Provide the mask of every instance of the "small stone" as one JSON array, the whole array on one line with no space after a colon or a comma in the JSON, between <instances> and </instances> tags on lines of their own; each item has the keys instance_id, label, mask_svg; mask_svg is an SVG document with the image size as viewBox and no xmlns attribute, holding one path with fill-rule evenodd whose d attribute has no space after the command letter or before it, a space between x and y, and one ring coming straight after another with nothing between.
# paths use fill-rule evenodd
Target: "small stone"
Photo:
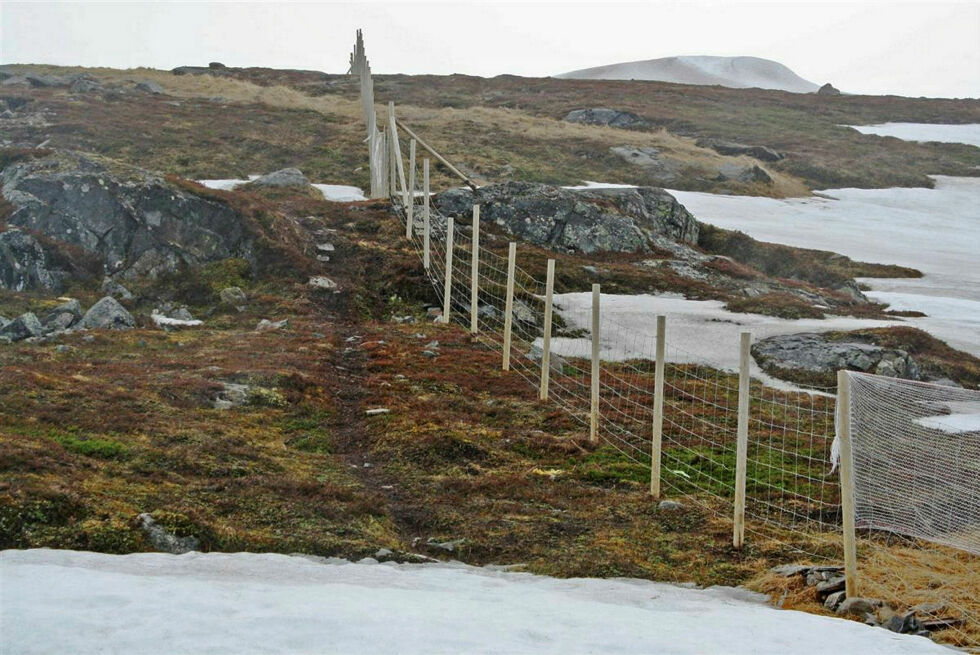
<instances>
[{"instance_id":1,"label":"small stone","mask_svg":"<svg viewBox=\"0 0 980 655\"><path fill-rule=\"evenodd\" d=\"M279 321L271 321L267 319L261 319L255 329L256 331L263 332L281 329L288 326L288 319L284 319Z\"/></svg>"},{"instance_id":2,"label":"small stone","mask_svg":"<svg viewBox=\"0 0 980 655\"><path fill-rule=\"evenodd\" d=\"M434 340L426 344L425 348L431 350L437 349L439 346L439 342L436 340Z\"/></svg>"},{"instance_id":3,"label":"small stone","mask_svg":"<svg viewBox=\"0 0 980 655\"><path fill-rule=\"evenodd\" d=\"M315 288L327 290L335 292L339 290L336 282L324 276L312 276L307 283Z\"/></svg>"},{"instance_id":4,"label":"small stone","mask_svg":"<svg viewBox=\"0 0 980 655\"><path fill-rule=\"evenodd\" d=\"M136 90L153 94L164 94L164 90L158 83L148 80L143 80L135 85Z\"/></svg>"},{"instance_id":5,"label":"small stone","mask_svg":"<svg viewBox=\"0 0 980 655\"><path fill-rule=\"evenodd\" d=\"M366 410L365 414L368 416L374 416L388 414L391 410L387 408L374 408Z\"/></svg>"},{"instance_id":6,"label":"small stone","mask_svg":"<svg viewBox=\"0 0 980 655\"><path fill-rule=\"evenodd\" d=\"M884 625L885 628L893 632L903 634L916 633L919 629L918 622L913 612L909 612L903 615L896 615L891 617Z\"/></svg>"},{"instance_id":7,"label":"small stone","mask_svg":"<svg viewBox=\"0 0 980 655\"><path fill-rule=\"evenodd\" d=\"M788 565L783 565L772 568L771 571L785 577L792 577L798 575L805 575L811 570L811 566L802 565L798 565L786 564Z\"/></svg>"},{"instance_id":8,"label":"small stone","mask_svg":"<svg viewBox=\"0 0 980 655\"><path fill-rule=\"evenodd\" d=\"M824 607L829 610L832 611L836 610L846 597L846 591L838 591L828 595L824 603Z\"/></svg>"},{"instance_id":9,"label":"small stone","mask_svg":"<svg viewBox=\"0 0 980 655\"><path fill-rule=\"evenodd\" d=\"M434 319L442 316L442 310L437 307L429 307L426 311L426 316L430 319Z\"/></svg>"},{"instance_id":10,"label":"small stone","mask_svg":"<svg viewBox=\"0 0 980 655\"><path fill-rule=\"evenodd\" d=\"M304 174L297 168L286 168L265 175L253 180L250 184L257 186L272 187L307 187L310 183Z\"/></svg>"},{"instance_id":11,"label":"small stone","mask_svg":"<svg viewBox=\"0 0 980 655\"><path fill-rule=\"evenodd\" d=\"M395 553L389 549L385 548L381 548L375 553L374 557L379 560L390 557Z\"/></svg>"},{"instance_id":12,"label":"small stone","mask_svg":"<svg viewBox=\"0 0 980 655\"><path fill-rule=\"evenodd\" d=\"M835 576L816 585L816 590L819 595L829 594L844 589L845 585L845 578L842 576Z\"/></svg>"},{"instance_id":13,"label":"small stone","mask_svg":"<svg viewBox=\"0 0 980 655\"><path fill-rule=\"evenodd\" d=\"M873 613L877 607L882 603L861 597L853 597L851 598L845 598L836 609L836 612L841 615L847 615L862 616L869 613Z\"/></svg>"},{"instance_id":14,"label":"small stone","mask_svg":"<svg viewBox=\"0 0 980 655\"><path fill-rule=\"evenodd\" d=\"M55 346L54 351L60 353L67 353L73 350L72 347L65 344L60 344Z\"/></svg>"},{"instance_id":15,"label":"small stone","mask_svg":"<svg viewBox=\"0 0 980 655\"><path fill-rule=\"evenodd\" d=\"M683 506L680 502L672 500L662 500L658 505L658 510L670 511L674 511L683 509Z\"/></svg>"},{"instance_id":16,"label":"small stone","mask_svg":"<svg viewBox=\"0 0 980 655\"><path fill-rule=\"evenodd\" d=\"M335 248L334 244L330 243L323 243L316 245L317 250L321 252L334 252Z\"/></svg>"},{"instance_id":17,"label":"small stone","mask_svg":"<svg viewBox=\"0 0 980 655\"><path fill-rule=\"evenodd\" d=\"M430 350L423 350L422 354L424 357L431 358L437 358L438 354L437 353Z\"/></svg>"},{"instance_id":18,"label":"small stone","mask_svg":"<svg viewBox=\"0 0 980 655\"><path fill-rule=\"evenodd\" d=\"M105 277L101 286L101 291L109 296L124 300L131 300L134 296L130 291L120 283L109 277Z\"/></svg>"}]
</instances>

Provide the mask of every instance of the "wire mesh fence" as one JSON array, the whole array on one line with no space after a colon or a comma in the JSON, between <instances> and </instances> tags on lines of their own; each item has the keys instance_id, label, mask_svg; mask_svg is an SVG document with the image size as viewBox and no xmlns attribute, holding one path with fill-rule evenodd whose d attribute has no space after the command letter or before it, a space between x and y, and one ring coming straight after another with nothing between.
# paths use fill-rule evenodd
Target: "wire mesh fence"
<instances>
[{"instance_id":1,"label":"wire mesh fence","mask_svg":"<svg viewBox=\"0 0 980 655\"><path fill-rule=\"evenodd\" d=\"M888 398L901 425L877 419L882 438L858 460L859 497L858 514L863 531L858 545L866 588L902 608L920 600L918 611L959 635L958 642L974 646L980 638L980 621L964 580L979 579L976 526L980 523L980 452L975 441L947 439L942 458L923 452L943 436L904 409L914 401L927 413L956 395L940 394L935 399L897 387ZM745 531L764 540L782 540L801 560L841 560L842 549L812 548L806 535L831 535L839 545L842 531L841 488L834 460L836 403L835 388L773 388L754 378L748 388L748 439L745 462ZM714 512L731 505L736 490L739 374L697 362L700 357L670 345L668 338L664 369L660 477L665 495L684 495ZM603 447L625 464L649 469L652 462L655 385L656 338L604 316L601 322L597 434ZM481 246L477 263L477 340L502 354L509 339L509 368L537 388L542 378L542 331L546 284L514 262L512 309L507 321L509 257ZM447 258L447 217L426 202L421 161L414 161L416 187L405 194L392 194L392 205L402 219L413 216L412 243L423 263L428 242L428 276L439 299L449 292L449 319L469 328L473 301L473 229L462 217L454 226L452 248ZM552 335L547 398L584 426L590 426L592 397L590 308L575 302L565 307L554 305L559 322ZM893 531L896 519L907 523L926 517L928 534ZM856 415L881 409L876 400L866 400L855 409ZM971 462L952 480L947 473L959 460ZM958 505L936 497L942 491L956 495ZM870 502L874 494L887 495L889 503ZM910 468L910 461L929 462L927 467ZM404 197L414 204L410 211L401 204Z\"/></svg>"}]
</instances>

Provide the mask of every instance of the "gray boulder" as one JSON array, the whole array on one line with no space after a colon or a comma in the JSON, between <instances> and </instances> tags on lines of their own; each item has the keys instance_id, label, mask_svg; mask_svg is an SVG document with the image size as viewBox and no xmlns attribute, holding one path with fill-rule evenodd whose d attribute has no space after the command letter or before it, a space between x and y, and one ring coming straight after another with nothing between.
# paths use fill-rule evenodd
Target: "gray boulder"
<instances>
[{"instance_id":1,"label":"gray boulder","mask_svg":"<svg viewBox=\"0 0 980 655\"><path fill-rule=\"evenodd\" d=\"M24 77L32 87L39 88L46 88L53 87L64 86L68 83L64 79L56 76L41 75L31 73L33 74L26 74Z\"/></svg>"},{"instance_id":2,"label":"gray boulder","mask_svg":"<svg viewBox=\"0 0 980 655\"><path fill-rule=\"evenodd\" d=\"M69 91L76 94L96 92L102 90L101 84L92 78L81 76L72 81L69 87Z\"/></svg>"},{"instance_id":3,"label":"gray boulder","mask_svg":"<svg viewBox=\"0 0 980 655\"><path fill-rule=\"evenodd\" d=\"M135 89L146 93L157 94L165 94L164 88L155 82L147 80L138 82L135 86Z\"/></svg>"},{"instance_id":4,"label":"gray boulder","mask_svg":"<svg viewBox=\"0 0 980 655\"><path fill-rule=\"evenodd\" d=\"M800 381L812 380L819 383L834 384L833 378L837 370L844 369L912 380L921 380L919 366L906 351L887 348L854 340L836 340L818 333L803 333L769 337L754 343L750 352L763 370L777 378Z\"/></svg>"},{"instance_id":5,"label":"gray boulder","mask_svg":"<svg viewBox=\"0 0 980 655\"><path fill-rule=\"evenodd\" d=\"M650 124L634 113L606 108L590 108L570 111L563 119L570 122L626 128L641 128Z\"/></svg>"},{"instance_id":6,"label":"gray boulder","mask_svg":"<svg viewBox=\"0 0 980 655\"><path fill-rule=\"evenodd\" d=\"M64 273L56 271L49 270L45 251L35 237L20 229L10 229L0 234L0 288L18 291L37 288L57 291L62 285Z\"/></svg>"},{"instance_id":7,"label":"gray boulder","mask_svg":"<svg viewBox=\"0 0 980 655\"><path fill-rule=\"evenodd\" d=\"M82 317L82 309L79 301L75 299L71 299L57 306L43 318L41 322L45 332L49 333L67 329L77 323Z\"/></svg>"},{"instance_id":8,"label":"gray boulder","mask_svg":"<svg viewBox=\"0 0 980 655\"><path fill-rule=\"evenodd\" d=\"M710 148L721 154L728 156L739 156L744 155L758 159L762 161L773 162L783 159L783 155L771 148L764 146L743 144L710 138L702 138L695 143L698 147Z\"/></svg>"},{"instance_id":9,"label":"gray boulder","mask_svg":"<svg viewBox=\"0 0 980 655\"><path fill-rule=\"evenodd\" d=\"M24 76L20 76L14 75L15 76L10 76L0 81L0 86L8 86L12 87L17 86L22 86L24 87L31 86L31 84Z\"/></svg>"},{"instance_id":10,"label":"gray boulder","mask_svg":"<svg viewBox=\"0 0 980 655\"><path fill-rule=\"evenodd\" d=\"M827 95L836 96L841 95L841 92L830 83L828 81L815 92L819 95Z\"/></svg>"},{"instance_id":11,"label":"gray boulder","mask_svg":"<svg viewBox=\"0 0 980 655\"><path fill-rule=\"evenodd\" d=\"M77 326L83 329L129 329L135 327L135 322L131 314L119 304L117 300L110 296L106 296L93 305L84 315Z\"/></svg>"},{"instance_id":12,"label":"gray boulder","mask_svg":"<svg viewBox=\"0 0 980 655\"><path fill-rule=\"evenodd\" d=\"M0 172L0 192L14 208L6 224L38 232L56 241L76 246L102 260L106 271L116 277L154 276L213 261L234 257L253 259L251 248L254 239L241 216L228 205L192 194L144 170L80 153L59 151L42 158L21 161L8 166ZM27 288L46 287L49 283L35 275L22 278Z\"/></svg>"},{"instance_id":13,"label":"gray boulder","mask_svg":"<svg viewBox=\"0 0 980 655\"><path fill-rule=\"evenodd\" d=\"M748 166L733 162L727 162L719 165L717 179L721 181L728 180L732 180L747 183L752 183L759 182L765 184L772 184L772 179L766 171L757 165L750 165Z\"/></svg>"},{"instance_id":14,"label":"gray boulder","mask_svg":"<svg viewBox=\"0 0 980 655\"><path fill-rule=\"evenodd\" d=\"M42 335L44 331L42 326L36 315L30 311L21 315L9 322L0 329L0 336L11 341L17 341Z\"/></svg>"},{"instance_id":15,"label":"gray boulder","mask_svg":"<svg viewBox=\"0 0 980 655\"><path fill-rule=\"evenodd\" d=\"M184 537L179 537L166 531L163 527L157 524L149 513L142 513L137 518L139 525L150 544L158 551L176 555L198 550L200 544L198 539L192 536Z\"/></svg>"},{"instance_id":16,"label":"gray boulder","mask_svg":"<svg viewBox=\"0 0 980 655\"><path fill-rule=\"evenodd\" d=\"M462 219L470 216L474 202L481 204L481 215L485 221L491 221L521 240L558 251L589 253L604 252L650 252L662 237L694 244L698 239L698 222L673 196L661 189L650 187L611 189L572 190L542 184L522 182L508 182L483 187L474 192L468 189L454 189L435 195L434 204L440 212ZM442 217L433 217L438 224Z\"/></svg>"},{"instance_id":17,"label":"gray boulder","mask_svg":"<svg viewBox=\"0 0 980 655\"><path fill-rule=\"evenodd\" d=\"M310 182L302 172L296 168L286 168L264 175L254 180L249 184L262 187L304 187L309 186Z\"/></svg>"}]
</instances>

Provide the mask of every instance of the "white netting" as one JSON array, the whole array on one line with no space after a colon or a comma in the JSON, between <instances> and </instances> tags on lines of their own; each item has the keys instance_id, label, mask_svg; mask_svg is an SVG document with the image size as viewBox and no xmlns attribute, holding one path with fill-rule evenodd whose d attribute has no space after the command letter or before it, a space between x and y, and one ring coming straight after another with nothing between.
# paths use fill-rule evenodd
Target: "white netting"
<instances>
[{"instance_id":1,"label":"white netting","mask_svg":"<svg viewBox=\"0 0 980 655\"><path fill-rule=\"evenodd\" d=\"M857 525L923 539L980 554L980 392L969 390L864 374L850 373L850 425L855 493L855 518Z\"/></svg>"}]
</instances>

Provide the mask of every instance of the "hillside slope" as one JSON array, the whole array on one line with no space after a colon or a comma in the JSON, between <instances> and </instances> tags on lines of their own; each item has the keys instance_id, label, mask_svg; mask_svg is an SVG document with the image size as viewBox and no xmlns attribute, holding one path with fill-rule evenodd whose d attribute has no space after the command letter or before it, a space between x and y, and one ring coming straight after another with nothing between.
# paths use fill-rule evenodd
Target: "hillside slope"
<instances>
[{"instance_id":1,"label":"hillside slope","mask_svg":"<svg viewBox=\"0 0 980 655\"><path fill-rule=\"evenodd\" d=\"M756 57L684 56L675 56L649 60L620 63L578 70L562 74L556 77L570 79L658 81L694 85L715 85L733 88L755 88L780 90L798 93L816 92L818 85L802 78L786 66L775 61Z\"/></svg>"}]
</instances>

